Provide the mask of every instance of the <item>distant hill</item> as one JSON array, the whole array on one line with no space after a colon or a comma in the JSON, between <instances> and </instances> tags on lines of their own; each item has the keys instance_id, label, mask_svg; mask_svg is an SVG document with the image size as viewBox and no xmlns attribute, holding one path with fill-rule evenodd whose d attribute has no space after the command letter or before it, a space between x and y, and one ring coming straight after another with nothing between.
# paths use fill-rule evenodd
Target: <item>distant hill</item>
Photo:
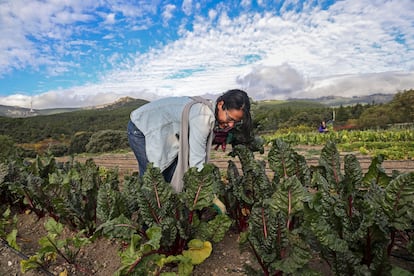
<instances>
[{"instance_id":1,"label":"distant hill","mask_svg":"<svg viewBox=\"0 0 414 276\"><path fill-rule=\"evenodd\" d=\"M83 108L88 110L95 109L111 110L123 107L133 106L136 107L137 100L138 101L139 101L141 105L142 101L147 102L147 101L130 97L122 97L115 101L115 102L107 104L95 106Z\"/></svg>"},{"instance_id":2,"label":"distant hill","mask_svg":"<svg viewBox=\"0 0 414 276\"><path fill-rule=\"evenodd\" d=\"M379 93L365 96L356 96L349 98L350 97L334 96L328 96L316 98L311 98L299 99L301 100L321 103L331 107L347 106L351 105L362 104L362 105L367 104L375 104L388 103L394 98L395 94L383 94ZM294 100L300 100L298 99L289 99L289 101Z\"/></svg>"},{"instance_id":3,"label":"distant hill","mask_svg":"<svg viewBox=\"0 0 414 276\"><path fill-rule=\"evenodd\" d=\"M14 118L20 118L40 116L57 114L77 111L86 110L94 110L98 109L103 110L111 110L116 109L122 107L135 106L137 102L137 99L129 97L123 97L112 103L96 106L87 107L81 108L63 108L41 109L32 109L14 106L8 106L0 105L0 116ZM143 100L138 100L139 101Z\"/></svg>"},{"instance_id":4,"label":"distant hill","mask_svg":"<svg viewBox=\"0 0 414 276\"><path fill-rule=\"evenodd\" d=\"M8 117L12 118L33 117L33 116L46 115L55 114L74 111L80 109L78 108L67 108L45 109L32 109L20 107L12 106L8 106L0 105L0 116Z\"/></svg>"},{"instance_id":5,"label":"distant hill","mask_svg":"<svg viewBox=\"0 0 414 276\"><path fill-rule=\"evenodd\" d=\"M120 107L135 106L137 99L129 97L123 97L112 103L96 106L80 108L64 108L42 109L32 109L14 106L8 106L0 105L0 116L14 118L35 117L33 116L49 115L84 110L95 110L99 109L104 110L112 110ZM343 97L341 96L327 96L316 98L292 98L287 100L287 102L296 102L300 101L305 102L316 102L331 107L346 106L358 104L374 104L387 103L391 101L395 95L393 94L374 94L366 96ZM270 100L268 101L261 101L264 102L275 102ZM214 98L211 94L208 98Z\"/></svg>"},{"instance_id":6,"label":"distant hill","mask_svg":"<svg viewBox=\"0 0 414 276\"><path fill-rule=\"evenodd\" d=\"M130 113L135 109L149 101L130 98L123 98L111 104L95 107L74 109L69 112L64 112L65 109L48 110L48 112L54 112L54 114L35 115L30 116L33 112L27 116L19 117L12 117L0 116L0 135L6 135L12 137L16 143L26 143L34 141L40 141L48 138L59 139L63 137L72 137L75 133L82 132L94 133L101 130L125 130L128 122ZM16 108L15 111L30 112L30 110L23 110ZM43 114L39 112L36 114Z\"/></svg>"}]
</instances>

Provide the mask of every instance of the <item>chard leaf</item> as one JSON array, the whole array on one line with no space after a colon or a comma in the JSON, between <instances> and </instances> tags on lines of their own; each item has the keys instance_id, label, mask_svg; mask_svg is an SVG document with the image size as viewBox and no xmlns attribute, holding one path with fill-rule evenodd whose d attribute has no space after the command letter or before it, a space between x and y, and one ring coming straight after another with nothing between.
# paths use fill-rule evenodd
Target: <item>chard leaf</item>
<instances>
[{"instance_id":1,"label":"chard leaf","mask_svg":"<svg viewBox=\"0 0 414 276\"><path fill-rule=\"evenodd\" d=\"M45 228L50 234L59 235L62 233L63 229L63 224L56 222L54 219L50 218L44 223Z\"/></svg>"},{"instance_id":2,"label":"chard leaf","mask_svg":"<svg viewBox=\"0 0 414 276\"><path fill-rule=\"evenodd\" d=\"M397 266L393 266L391 271L391 275L406 276L412 276L413 274L413 273L409 271Z\"/></svg>"},{"instance_id":3,"label":"chard leaf","mask_svg":"<svg viewBox=\"0 0 414 276\"><path fill-rule=\"evenodd\" d=\"M205 164L202 170L198 171L195 167L191 168L185 173L184 178L184 187L183 192L179 194L180 199L183 203L190 211L199 210L212 205L216 194L218 194L220 190L221 180L220 172L217 166L213 164Z\"/></svg>"},{"instance_id":4,"label":"chard leaf","mask_svg":"<svg viewBox=\"0 0 414 276\"><path fill-rule=\"evenodd\" d=\"M282 181L272 196L271 200L269 204L275 211L283 213L285 217L291 220L293 216L302 211L303 211L303 202L307 197L307 192L304 188L301 183L295 175L294 177L288 178Z\"/></svg>"},{"instance_id":5,"label":"chard leaf","mask_svg":"<svg viewBox=\"0 0 414 276\"><path fill-rule=\"evenodd\" d=\"M229 186L233 186L237 185L240 181L241 177L238 169L234 161L232 160L228 160L227 175L228 180L228 184Z\"/></svg>"},{"instance_id":6,"label":"chard leaf","mask_svg":"<svg viewBox=\"0 0 414 276\"><path fill-rule=\"evenodd\" d=\"M162 237L162 233L160 227L149 227L151 228L147 229L146 233L149 240L144 244L149 246L151 250L158 249L160 246L160 242Z\"/></svg>"},{"instance_id":7,"label":"chard leaf","mask_svg":"<svg viewBox=\"0 0 414 276\"><path fill-rule=\"evenodd\" d=\"M161 227L162 231L162 235L161 246L164 248L168 248L173 245L177 238L178 232L177 225L177 220L171 217L165 217L159 225Z\"/></svg>"},{"instance_id":8,"label":"chard leaf","mask_svg":"<svg viewBox=\"0 0 414 276\"><path fill-rule=\"evenodd\" d=\"M377 185L383 188L385 188L388 184L391 179L385 172L385 171L382 167L382 163L384 159L384 155L377 155L379 156L373 158L370 165L368 170L363 179L363 183L365 187L369 187L373 184Z\"/></svg>"},{"instance_id":9,"label":"chard leaf","mask_svg":"<svg viewBox=\"0 0 414 276\"><path fill-rule=\"evenodd\" d=\"M103 235L110 238L119 238L125 240L126 240L130 239L131 235L136 232L136 230L137 226L133 224L133 222L122 214L120 216L110 220L108 220L99 225L99 226L96 230L96 232L102 233L102 236Z\"/></svg>"},{"instance_id":10,"label":"chard leaf","mask_svg":"<svg viewBox=\"0 0 414 276\"><path fill-rule=\"evenodd\" d=\"M331 183L335 183L335 184L337 191L339 188L339 184L342 180L343 177L340 170L340 155L338 151L334 142L330 141L328 141L324 147L321 152L321 155L319 160L319 164L325 168L326 174L326 179Z\"/></svg>"},{"instance_id":11,"label":"chard leaf","mask_svg":"<svg viewBox=\"0 0 414 276\"><path fill-rule=\"evenodd\" d=\"M156 253L160 246L161 234L161 228L156 226L148 228L146 232L148 240L141 240L140 236L136 234L132 235L130 244L128 248L120 254L121 258L121 266L115 275L147 275L151 272L156 273L160 269L158 265L161 259L166 257L165 255Z\"/></svg>"},{"instance_id":12,"label":"chard leaf","mask_svg":"<svg viewBox=\"0 0 414 276\"><path fill-rule=\"evenodd\" d=\"M342 190L343 190L345 196L351 195L354 192L359 189L362 184L363 178L363 174L362 169L358 160L355 155L346 155L344 158L344 170L345 174L344 177Z\"/></svg>"},{"instance_id":13,"label":"chard leaf","mask_svg":"<svg viewBox=\"0 0 414 276\"><path fill-rule=\"evenodd\" d=\"M179 262L178 265L178 275L187 276L187 275L189 276L192 274L194 266L189 258L181 255L176 256ZM174 275L176 275L175 273Z\"/></svg>"},{"instance_id":14,"label":"chard leaf","mask_svg":"<svg viewBox=\"0 0 414 276\"><path fill-rule=\"evenodd\" d=\"M143 177L143 184L137 198L141 218L146 225L151 226L154 224L160 224L165 217L167 217L174 212L176 206L177 200L175 199L171 185L165 182L164 178L159 168L155 167L150 163Z\"/></svg>"},{"instance_id":15,"label":"chard leaf","mask_svg":"<svg viewBox=\"0 0 414 276\"><path fill-rule=\"evenodd\" d=\"M193 265L196 265L200 264L210 256L212 251L212 244L208 241L203 241L194 239L189 241L188 245L189 249L182 252L183 256L190 258Z\"/></svg>"},{"instance_id":16,"label":"chard leaf","mask_svg":"<svg viewBox=\"0 0 414 276\"><path fill-rule=\"evenodd\" d=\"M130 217L139 210L139 207L137 199L139 196L141 188L143 184L143 180L138 174L134 174L130 176L126 175L124 178L123 187L121 192L124 203L126 210L125 215L126 217Z\"/></svg>"},{"instance_id":17,"label":"chard leaf","mask_svg":"<svg viewBox=\"0 0 414 276\"><path fill-rule=\"evenodd\" d=\"M41 267L41 263L38 256L36 255L32 255L34 256L30 256L29 259L20 261L20 267L22 272L25 273L30 270L32 270Z\"/></svg>"},{"instance_id":18,"label":"chard leaf","mask_svg":"<svg viewBox=\"0 0 414 276\"><path fill-rule=\"evenodd\" d=\"M284 246L280 243L284 242L285 232L285 220L280 215L280 213L271 212L265 202L264 205L258 204L254 205L249 219L249 234L245 236L253 248L264 262L270 263L280 257L280 250Z\"/></svg>"},{"instance_id":19,"label":"chard leaf","mask_svg":"<svg viewBox=\"0 0 414 276\"><path fill-rule=\"evenodd\" d=\"M52 242L52 241L56 242L56 237L52 235L47 236L49 237L41 237L38 242L41 247L39 251L38 251L41 256L43 256L49 253L56 252L59 247L56 246L58 245Z\"/></svg>"},{"instance_id":20,"label":"chard leaf","mask_svg":"<svg viewBox=\"0 0 414 276\"><path fill-rule=\"evenodd\" d=\"M398 230L405 230L412 229L412 223L414 219L414 175L414 171L409 173L399 175L389 183L385 190L384 207L386 213L390 219L390 223Z\"/></svg>"},{"instance_id":21,"label":"chard leaf","mask_svg":"<svg viewBox=\"0 0 414 276\"><path fill-rule=\"evenodd\" d=\"M189 276L192 274L194 266L192 263L192 260L188 257L181 255L170 255L170 256L163 258L160 259L158 265L163 268L166 264L173 263L178 263L178 269L178 275L183 276ZM177 274L177 273L173 272L164 272L160 274L163 276L176 276Z\"/></svg>"},{"instance_id":22,"label":"chard leaf","mask_svg":"<svg viewBox=\"0 0 414 276\"><path fill-rule=\"evenodd\" d=\"M306 159L302 156L298 154L291 148L289 144L285 142L280 139L275 139L273 143L272 147L268 154L269 166L275 173L274 177L274 181L278 184L281 178L286 178L291 177L295 175L301 182L303 186L309 186L310 182L310 170L306 163Z\"/></svg>"},{"instance_id":23,"label":"chard leaf","mask_svg":"<svg viewBox=\"0 0 414 276\"><path fill-rule=\"evenodd\" d=\"M121 215L126 213L126 208L122 194L109 183L105 183L100 186L97 197L97 218L104 222L115 218Z\"/></svg>"},{"instance_id":24,"label":"chard leaf","mask_svg":"<svg viewBox=\"0 0 414 276\"><path fill-rule=\"evenodd\" d=\"M304 241L297 235L291 233L287 236L290 245L286 249L284 258L276 261L270 267L275 271L282 271L285 273L292 275L298 275L302 273L300 273L313 257L310 249L308 244Z\"/></svg>"},{"instance_id":25,"label":"chard leaf","mask_svg":"<svg viewBox=\"0 0 414 276\"><path fill-rule=\"evenodd\" d=\"M17 250L20 250L20 246L17 243L17 233L18 233L17 229L13 229L10 233L7 234L6 239L7 243L13 248Z\"/></svg>"},{"instance_id":26,"label":"chard leaf","mask_svg":"<svg viewBox=\"0 0 414 276\"><path fill-rule=\"evenodd\" d=\"M196 230L195 237L201 239L205 240L209 240L216 243L221 241L222 240L229 229L233 221L226 215L224 214L218 214L211 220L207 222L201 222L199 226L198 226Z\"/></svg>"},{"instance_id":27,"label":"chard leaf","mask_svg":"<svg viewBox=\"0 0 414 276\"><path fill-rule=\"evenodd\" d=\"M233 148L232 155L239 157L242 167L243 173L243 177L239 179L239 183L234 183L233 190L238 194L240 199L249 204L253 204L255 202L260 201L266 198L270 197L274 190L274 186L269 180L266 173L266 165L264 161L260 161L256 160L253 153L247 146L243 145L238 145Z\"/></svg>"}]
</instances>

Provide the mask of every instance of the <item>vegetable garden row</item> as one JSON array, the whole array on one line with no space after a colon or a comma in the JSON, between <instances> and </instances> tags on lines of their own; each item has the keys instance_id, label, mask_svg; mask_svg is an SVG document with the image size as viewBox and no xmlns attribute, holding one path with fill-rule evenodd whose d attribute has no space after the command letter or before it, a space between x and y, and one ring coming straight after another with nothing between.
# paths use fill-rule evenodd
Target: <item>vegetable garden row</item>
<instances>
[{"instance_id":1,"label":"vegetable garden row","mask_svg":"<svg viewBox=\"0 0 414 276\"><path fill-rule=\"evenodd\" d=\"M306 128L297 127L279 131L274 134L265 136L265 140L269 142L275 139L282 139L292 145L324 145L329 141L334 141L340 151L349 152L359 152L367 155L376 156L381 154L389 160L401 160L414 158L414 129L408 129L373 130L352 130L332 131L321 134L315 131L310 131Z\"/></svg>"},{"instance_id":2,"label":"vegetable garden row","mask_svg":"<svg viewBox=\"0 0 414 276\"><path fill-rule=\"evenodd\" d=\"M334 275L387 275L403 273L402 269L392 265L390 259L397 238L405 240L404 248L411 257L414 253L414 172L386 174L382 168L383 156L374 157L367 172L363 172L355 155L347 154L342 163L336 144L328 139L320 154L318 165L308 165L304 157L296 152L284 139L274 139L266 161L255 159L253 152L243 145L235 146L230 154L240 159L241 171L231 159L224 177L214 164L207 164L200 173L193 167L184 176L184 192L176 194L164 180L158 168L150 166L144 176L126 175L121 182L117 171L98 167L92 160L82 163L71 161L59 164L53 156L39 158L30 163L17 159L0 165L0 182L3 217L0 221L0 236L18 251L16 222L10 209L29 209L39 217L52 217L47 223L48 234L38 242L42 248L27 260L21 261L22 272L40 268L47 271L52 262L63 261L75 264L80 248L100 237L122 240L127 246L119 252L122 266L114 275L191 275L193 269L210 255L215 244L221 240L231 227L239 231L241 246L253 252L257 265L244 267L246 275L319 275L319 271L313 271L309 265L313 258L324 259ZM79 232L75 237L61 237L62 227L68 227ZM266 172L266 165L275 173L271 180Z\"/></svg>"}]
</instances>

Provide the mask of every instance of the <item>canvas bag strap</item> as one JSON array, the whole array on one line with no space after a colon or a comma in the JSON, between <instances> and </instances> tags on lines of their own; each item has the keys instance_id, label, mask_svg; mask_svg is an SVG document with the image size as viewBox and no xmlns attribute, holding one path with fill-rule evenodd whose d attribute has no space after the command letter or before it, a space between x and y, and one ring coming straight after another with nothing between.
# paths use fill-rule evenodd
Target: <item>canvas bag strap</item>
<instances>
[{"instance_id":1,"label":"canvas bag strap","mask_svg":"<svg viewBox=\"0 0 414 276\"><path fill-rule=\"evenodd\" d=\"M185 173L189 167L189 112L192 106L197 103L201 103L206 105L214 112L212 103L208 100L198 96L191 97L192 101L186 104L183 110L182 115L181 125L180 140L179 148L177 165L171 181L171 184L173 188L177 193L182 191L183 187L183 178ZM206 147L206 163L209 162L209 158L210 154L212 141L213 137L213 132L211 132L209 136L208 141Z\"/></svg>"}]
</instances>

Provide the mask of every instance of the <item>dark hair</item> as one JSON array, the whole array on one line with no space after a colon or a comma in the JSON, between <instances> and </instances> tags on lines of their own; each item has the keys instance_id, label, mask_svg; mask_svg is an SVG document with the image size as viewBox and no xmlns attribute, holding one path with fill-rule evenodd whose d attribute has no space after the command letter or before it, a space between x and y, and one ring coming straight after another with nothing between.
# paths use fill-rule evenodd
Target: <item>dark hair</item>
<instances>
[{"instance_id":1,"label":"dark hair","mask_svg":"<svg viewBox=\"0 0 414 276\"><path fill-rule=\"evenodd\" d=\"M250 110L250 100L247 93L245 91L237 89L229 90L216 99L216 104L221 101L224 101L222 108L227 110L236 109L238 110L243 109L243 115L242 124L240 128L245 136L248 137L251 135L252 127L252 120ZM218 115L218 111L216 108L216 118Z\"/></svg>"}]
</instances>

